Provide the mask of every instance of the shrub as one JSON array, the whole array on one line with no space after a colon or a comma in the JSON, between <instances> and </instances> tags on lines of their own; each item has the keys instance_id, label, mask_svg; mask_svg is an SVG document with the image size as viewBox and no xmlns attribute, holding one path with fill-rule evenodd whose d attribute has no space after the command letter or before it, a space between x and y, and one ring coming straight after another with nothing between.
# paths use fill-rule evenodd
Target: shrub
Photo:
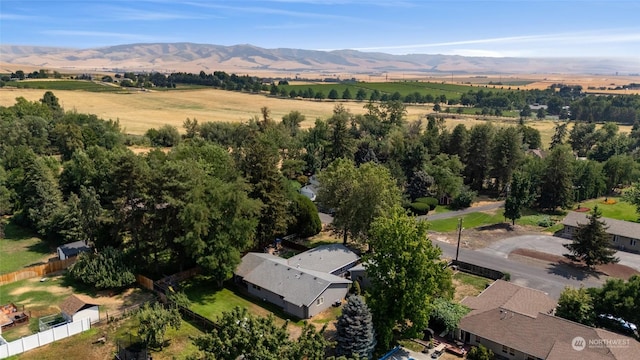
<instances>
[{"instance_id":1,"label":"shrub","mask_svg":"<svg viewBox=\"0 0 640 360\"><path fill-rule=\"evenodd\" d=\"M424 203L429 205L430 210L434 210L438 204L438 199L431 197L421 197L419 198L418 198L414 201L417 202Z\"/></svg>"},{"instance_id":2,"label":"shrub","mask_svg":"<svg viewBox=\"0 0 640 360\"><path fill-rule=\"evenodd\" d=\"M421 202L415 202L410 204L410 208L413 213L417 215L423 215L427 214L430 209L430 208L429 204Z\"/></svg>"},{"instance_id":3,"label":"shrub","mask_svg":"<svg viewBox=\"0 0 640 360\"><path fill-rule=\"evenodd\" d=\"M477 194L476 192L471 190L466 187L464 187L458 195L452 200L451 207L455 209L461 209L470 207L474 200Z\"/></svg>"},{"instance_id":4,"label":"shrub","mask_svg":"<svg viewBox=\"0 0 640 360\"><path fill-rule=\"evenodd\" d=\"M544 227L547 228L552 226L555 225L555 221L548 216L543 216L538 222L538 226Z\"/></svg>"}]
</instances>

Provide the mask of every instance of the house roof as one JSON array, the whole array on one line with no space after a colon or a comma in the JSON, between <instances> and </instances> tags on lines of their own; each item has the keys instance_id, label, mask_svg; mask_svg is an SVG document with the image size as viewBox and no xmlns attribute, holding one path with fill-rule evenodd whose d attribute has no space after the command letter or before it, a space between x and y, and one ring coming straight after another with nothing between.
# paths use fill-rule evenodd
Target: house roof
<instances>
[{"instance_id":1,"label":"house roof","mask_svg":"<svg viewBox=\"0 0 640 360\"><path fill-rule=\"evenodd\" d=\"M76 255L81 252L90 250L90 247L86 245L87 244L83 241L78 241L66 244L65 244L58 247L67 257L71 256Z\"/></svg>"},{"instance_id":2,"label":"house roof","mask_svg":"<svg viewBox=\"0 0 640 360\"><path fill-rule=\"evenodd\" d=\"M332 273L342 268L358 261L361 258L355 253L342 244L330 244L316 247L292 257L288 260L288 264L291 266L328 273Z\"/></svg>"},{"instance_id":3,"label":"house roof","mask_svg":"<svg viewBox=\"0 0 640 360\"><path fill-rule=\"evenodd\" d=\"M333 284L351 284L349 280L328 273L291 265L284 259L267 253L248 253L243 258L235 273L235 274L244 278L247 282L279 295L287 302L300 306L310 306L324 290Z\"/></svg>"},{"instance_id":4,"label":"house roof","mask_svg":"<svg viewBox=\"0 0 640 360\"><path fill-rule=\"evenodd\" d=\"M626 237L636 239L640 238L640 223L625 221L602 217L601 220L608 226L607 233ZM587 217L588 213L569 212L563 220L563 225L576 227L580 224L586 224L590 221Z\"/></svg>"},{"instance_id":5,"label":"house roof","mask_svg":"<svg viewBox=\"0 0 640 360\"><path fill-rule=\"evenodd\" d=\"M87 308L95 306L99 306L97 304L93 304L87 303L75 295L71 295L63 301L59 306L62 312L63 313L69 315L67 316L72 316L78 312Z\"/></svg>"},{"instance_id":6,"label":"house roof","mask_svg":"<svg viewBox=\"0 0 640 360\"><path fill-rule=\"evenodd\" d=\"M478 297L468 297L463 299L462 303L473 310L468 315L473 315L498 308L517 313L531 317L536 317L539 312L550 313L555 309L557 303L545 293L541 291L516 285L507 281L497 280L488 287Z\"/></svg>"},{"instance_id":7,"label":"house roof","mask_svg":"<svg viewBox=\"0 0 640 360\"><path fill-rule=\"evenodd\" d=\"M537 290L522 287L499 280L475 298L465 298L462 303L472 308L471 312L460 321L460 329L497 343L542 359L555 360L579 358L583 360L602 359L630 360L640 358L640 343L631 338L604 330L593 328L548 314L549 305L556 302ZM586 348L578 353L571 345L575 337L582 337L586 343ZM619 344L615 341L625 341L625 347L607 346L606 343ZM597 346L590 344L590 340L605 345ZM543 310L535 313L536 309Z\"/></svg>"}]
</instances>

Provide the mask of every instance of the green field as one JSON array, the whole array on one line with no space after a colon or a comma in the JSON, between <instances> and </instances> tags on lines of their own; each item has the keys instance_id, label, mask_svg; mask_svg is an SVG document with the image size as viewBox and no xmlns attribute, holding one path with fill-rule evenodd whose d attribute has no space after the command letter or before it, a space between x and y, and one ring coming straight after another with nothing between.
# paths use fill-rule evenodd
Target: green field
<instances>
[{"instance_id":1,"label":"green field","mask_svg":"<svg viewBox=\"0 0 640 360\"><path fill-rule=\"evenodd\" d=\"M393 82L371 83L364 82L350 83L322 83L295 85L289 85L279 86L279 88L285 88L288 94L292 90L299 91L303 91L310 87L314 92L322 92L326 97L332 89L336 90L340 98L345 89L349 89L354 99L358 90L362 89L367 92L366 99L368 99L370 95L374 90L378 90L382 94L392 94L396 92L400 93L403 97L417 92L424 96L429 95L435 96L445 95L447 99L459 99L462 94L472 90L489 89L495 92L509 91L508 87L501 89L502 86L493 87L493 85L479 86L447 84L426 82L410 82Z\"/></svg>"},{"instance_id":2,"label":"green field","mask_svg":"<svg viewBox=\"0 0 640 360\"><path fill-rule=\"evenodd\" d=\"M5 223L4 231L5 235L0 241L0 274L9 273L31 265L45 262L51 257L55 255L48 245L39 238L30 230L20 227L12 222Z\"/></svg>"},{"instance_id":3,"label":"green field","mask_svg":"<svg viewBox=\"0 0 640 360\"><path fill-rule=\"evenodd\" d=\"M119 86L107 83L85 80L22 80L24 81L11 82L7 83L5 87L12 87L30 89L66 90L77 90L93 92L125 92L128 90Z\"/></svg>"}]
</instances>

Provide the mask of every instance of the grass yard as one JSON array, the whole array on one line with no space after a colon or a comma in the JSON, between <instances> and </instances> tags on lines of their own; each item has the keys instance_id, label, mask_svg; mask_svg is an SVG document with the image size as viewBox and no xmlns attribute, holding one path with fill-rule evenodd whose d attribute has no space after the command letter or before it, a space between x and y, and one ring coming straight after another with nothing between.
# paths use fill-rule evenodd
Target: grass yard
<instances>
[{"instance_id":1,"label":"grass yard","mask_svg":"<svg viewBox=\"0 0 640 360\"><path fill-rule=\"evenodd\" d=\"M229 284L222 289L218 289L215 283L203 277L197 277L185 286L184 291L192 303L191 310L207 318L214 320L221 316L223 312L228 312L232 310L236 307L246 308L250 313L260 316L266 316L271 313L275 315L277 324L281 324L288 319L293 324L298 325L302 325L302 321L286 314L279 308L271 303L259 300L243 294L235 290L233 284Z\"/></svg>"},{"instance_id":2,"label":"grass yard","mask_svg":"<svg viewBox=\"0 0 640 360\"><path fill-rule=\"evenodd\" d=\"M602 214L603 217L627 221L631 221L636 222L640 218L636 211L636 207L630 203L624 201L619 197L608 197L609 200L615 200L616 204L605 204L604 201L608 198L602 197L601 198L580 202L580 206L592 209L597 205Z\"/></svg>"},{"instance_id":3,"label":"grass yard","mask_svg":"<svg viewBox=\"0 0 640 360\"><path fill-rule=\"evenodd\" d=\"M89 330L80 334L63 339L53 343L10 358L8 359L33 360L56 360L60 359L71 360L99 360L112 359L117 348L116 341L130 342L130 336L134 342L137 335L137 322L133 316L114 324L94 326ZM150 354L157 360L185 359L196 352L197 348L193 344L190 337L202 334L199 330L192 325L183 321L179 330L169 329L165 335L167 346L161 351L154 351ZM105 336L107 340L106 344L94 343L99 338Z\"/></svg>"},{"instance_id":4,"label":"grass yard","mask_svg":"<svg viewBox=\"0 0 640 360\"><path fill-rule=\"evenodd\" d=\"M477 212L468 214L463 216L463 228L469 229L487 225L491 225L504 222L505 221L503 208L495 211L485 212ZM437 232L447 232L456 231L458 224L458 217L431 221L429 223L429 230Z\"/></svg>"},{"instance_id":5,"label":"grass yard","mask_svg":"<svg viewBox=\"0 0 640 360\"><path fill-rule=\"evenodd\" d=\"M31 265L47 262L49 258L54 257L55 253L50 249L48 245L29 230L21 227L11 222L4 224L4 238L0 238L0 274L9 273Z\"/></svg>"},{"instance_id":6,"label":"grass yard","mask_svg":"<svg viewBox=\"0 0 640 360\"><path fill-rule=\"evenodd\" d=\"M454 298L456 301L460 301L468 296L475 296L481 293L489 284L493 283L493 280L486 278L462 272L458 271L453 276L453 282L455 289L455 293Z\"/></svg>"}]
</instances>

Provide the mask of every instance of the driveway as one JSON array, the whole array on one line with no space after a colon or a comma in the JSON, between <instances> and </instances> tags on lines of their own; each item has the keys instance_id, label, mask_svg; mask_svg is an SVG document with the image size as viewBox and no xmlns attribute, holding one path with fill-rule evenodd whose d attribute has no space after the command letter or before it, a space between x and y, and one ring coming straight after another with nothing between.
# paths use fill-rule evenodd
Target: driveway
<instances>
[{"instance_id":1,"label":"driveway","mask_svg":"<svg viewBox=\"0 0 640 360\"><path fill-rule=\"evenodd\" d=\"M490 245L476 251L506 258L508 258L509 253L518 248L529 249L545 253L562 256L568 250L562 246L572 241L570 240L554 236L546 235L523 235L503 239L494 242ZM617 251L615 255L620 259L619 264L627 266L640 271L640 255L622 251Z\"/></svg>"},{"instance_id":2,"label":"driveway","mask_svg":"<svg viewBox=\"0 0 640 360\"><path fill-rule=\"evenodd\" d=\"M519 285L540 290L546 293L554 299L558 299L561 293L566 286L577 288L581 286L590 287L600 287L605 279L587 275L580 272L574 272L567 268L550 264L544 267L538 266L516 261L511 259L499 252L474 250L461 248L459 255L459 260L501 271L510 274L512 282ZM456 245L438 241L434 241L434 244L442 249L444 257L455 258L456 249Z\"/></svg>"}]
</instances>

